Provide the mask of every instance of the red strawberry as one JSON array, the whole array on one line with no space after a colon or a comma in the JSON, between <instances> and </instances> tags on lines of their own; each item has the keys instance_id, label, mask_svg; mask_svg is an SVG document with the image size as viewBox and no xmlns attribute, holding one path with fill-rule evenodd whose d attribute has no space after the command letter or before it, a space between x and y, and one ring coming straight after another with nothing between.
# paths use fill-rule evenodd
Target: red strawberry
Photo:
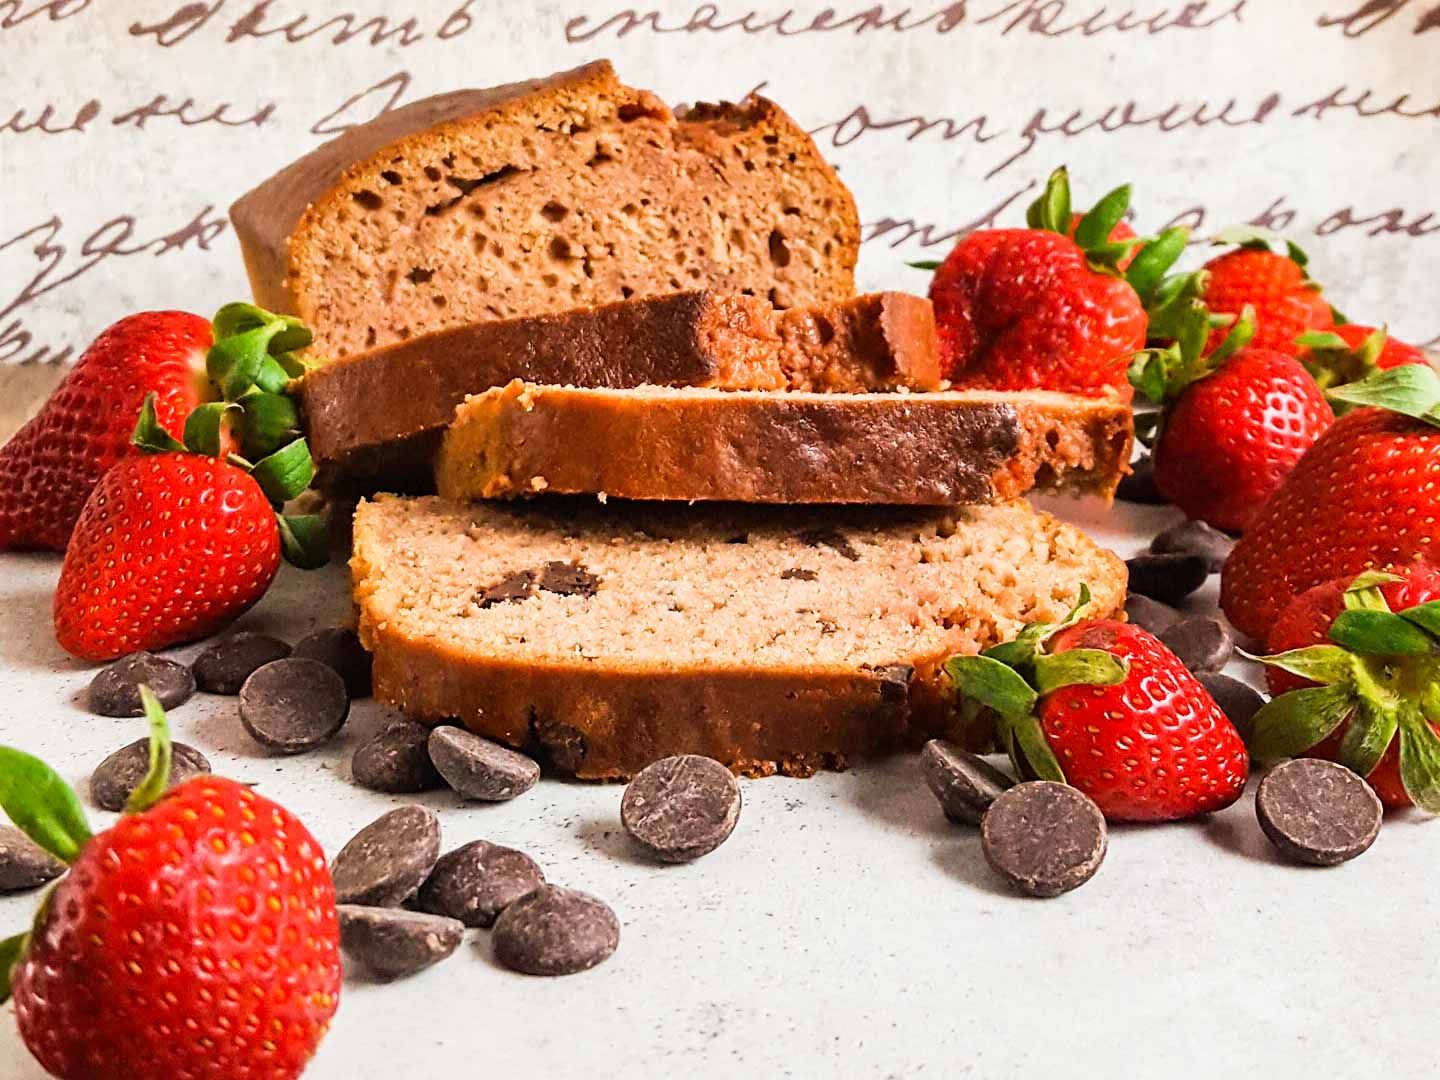
<instances>
[{"instance_id":1,"label":"red strawberry","mask_svg":"<svg viewBox=\"0 0 1440 1080\"><path fill-rule=\"evenodd\" d=\"M1247 311L1216 350L1207 356L1199 353L1208 333L1209 317L1202 304L1192 302L1178 341L1167 348L1139 354L1130 372L1135 386L1164 407L1154 448L1154 476L1160 492L1189 516L1231 532L1241 532L1298 461L1335 419L1330 406L1306 369L1290 355L1259 347L1243 347L1254 325Z\"/></svg>"},{"instance_id":2,"label":"red strawberry","mask_svg":"<svg viewBox=\"0 0 1440 1080\"><path fill-rule=\"evenodd\" d=\"M1109 821L1177 820L1222 809L1239 798L1248 777L1248 753L1236 730L1207 691L1157 638L1139 627L1110 620L1075 621L1084 603L1064 624L1028 626L1015 641L987 650L978 657L954 657L945 665L963 699L986 705L996 714L998 742L1009 751L1020 774L1071 783L1093 799Z\"/></svg>"},{"instance_id":3,"label":"red strawberry","mask_svg":"<svg viewBox=\"0 0 1440 1080\"><path fill-rule=\"evenodd\" d=\"M1338 419L1305 455L1252 520L1224 566L1220 602L1232 622L1245 634L1263 640L1286 605L1299 593L1336 577L1352 576L1368 569L1391 569L1427 559L1440 544L1440 419L1419 419L1431 408L1440 409L1440 376L1427 366L1407 365L1330 393L1352 404L1387 403L1412 415L1377 407L1360 408Z\"/></svg>"},{"instance_id":4,"label":"red strawberry","mask_svg":"<svg viewBox=\"0 0 1440 1080\"><path fill-rule=\"evenodd\" d=\"M1345 323L1329 331L1305 334L1296 340L1305 350L1302 358L1306 368L1322 389L1361 381L1381 371L1409 364L1427 364L1427 359L1419 349L1391 337L1385 329Z\"/></svg>"},{"instance_id":5,"label":"red strawberry","mask_svg":"<svg viewBox=\"0 0 1440 1080\"><path fill-rule=\"evenodd\" d=\"M134 453L129 438L145 394L154 392L159 423L177 436L188 412L210 395L205 373L205 354L211 343L211 323L180 310L134 314L115 323L95 340L41 410L0 451L0 548L39 548L63 551L91 488L115 462Z\"/></svg>"},{"instance_id":6,"label":"red strawberry","mask_svg":"<svg viewBox=\"0 0 1440 1080\"><path fill-rule=\"evenodd\" d=\"M1111 243L1110 239L1128 205L1129 187L1110 192L1075 228L1076 240L1065 235L1072 221L1067 177L1063 169L1053 174L1045 193L1029 211L1030 229L981 230L965 236L937 269L930 288L941 342L942 373L957 386L1010 390L1044 388L1092 395L1113 394L1129 401L1132 392L1125 378L1125 358L1144 344L1147 320L1140 290L1120 273L1119 262L1134 253L1134 242ZM1149 243L1131 267L1131 277L1153 287L1183 247L1184 230L1173 231L1178 235Z\"/></svg>"},{"instance_id":7,"label":"red strawberry","mask_svg":"<svg viewBox=\"0 0 1440 1080\"><path fill-rule=\"evenodd\" d=\"M1440 812L1440 681L1440 568L1422 562L1407 568L1404 578L1375 572L1339 578L1301 593L1284 611L1269 635L1268 677L1274 700L1257 714L1253 744L1258 758L1277 759L1302 753L1340 762L1367 779L1385 805L1394 809L1416 804Z\"/></svg>"},{"instance_id":8,"label":"red strawberry","mask_svg":"<svg viewBox=\"0 0 1440 1080\"><path fill-rule=\"evenodd\" d=\"M1299 350L1294 339L1308 332L1334 327L1334 313L1305 269L1307 258L1300 248L1289 243L1285 255L1270 251L1267 238L1251 230L1243 230L1231 236L1243 246L1211 260L1204 267L1202 299L1213 313L1238 317L1247 306L1253 308L1258 323L1253 345L1295 355ZM1218 330L1212 335L1212 348L1217 346L1224 333Z\"/></svg>"},{"instance_id":9,"label":"red strawberry","mask_svg":"<svg viewBox=\"0 0 1440 1080\"><path fill-rule=\"evenodd\" d=\"M0 747L8 814L71 868L45 902L31 934L9 942L0 983L13 992L20 1035L44 1069L63 1080L233 1080L240 1077L292 1080L303 1072L337 1008L341 979L338 926L333 887L321 848L297 818L243 784L206 775L162 795L171 756L162 713L147 688L147 708L159 716L152 737L152 771L116 826L92 838L75 794L38 759Z\"/></svg>"}]
</instances>

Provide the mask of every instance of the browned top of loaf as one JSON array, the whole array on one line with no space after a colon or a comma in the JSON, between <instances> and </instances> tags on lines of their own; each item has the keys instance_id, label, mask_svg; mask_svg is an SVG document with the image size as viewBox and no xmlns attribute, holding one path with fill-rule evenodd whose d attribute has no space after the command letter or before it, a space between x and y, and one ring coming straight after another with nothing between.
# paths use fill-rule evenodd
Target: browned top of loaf
<instances>
[{"instance_id":1,"label":"browned top of loaf","mask_svg":"<svg viewBox=\"0 0 1440 1080\"><path fill-rule=\"evenodd\" d=\"M459 409L436 458L436 489L448 498L500 498L539 493L592 493L631 499L784 503L879 503L940 506L1008 501L1033 488L1097 493L1109 498L1127 467L1132 441L1131 412L1123 402L1048 392L953 391L918 394L823 394L650 387L628 390L535 386L518 382L471 398Z\"/></svg>"},{"instance_id":2,"label":"browned top of loaf","mask_svg":"<svg viewBox=\"0 0 1440 1080\"><path fill-rule=\"evenodd\" d=\"M785 389L839 391L936 388L940 380L933 311L928 299L897 293L871 294L849 300L779 312L766 299L698 291L625 301L588 309L456 327L354 356L316 369L298 383L311 451L321 463L338 462L357 450L384 445L447 426L464 397L515 380L580 386L699 385L738 389Z\"/></svg>"},{"instance_id":3,"label":"browned top of loaf","mask_svg":"<svg viewBox=\"0 0 1440 1080\"><path fill-rule=\"evenodd\" d=\"M543 79L447 94L392 111L312 151L236 202L231 211L257 302L302 316L316 333L315 353L332 359L448 326L706 286L764 296L785 307L851 295L860 232L852 198L805 134L781 109L760 97L675 115L650 93L623 86L606 60Z\"/></svg>"}]
</instances>

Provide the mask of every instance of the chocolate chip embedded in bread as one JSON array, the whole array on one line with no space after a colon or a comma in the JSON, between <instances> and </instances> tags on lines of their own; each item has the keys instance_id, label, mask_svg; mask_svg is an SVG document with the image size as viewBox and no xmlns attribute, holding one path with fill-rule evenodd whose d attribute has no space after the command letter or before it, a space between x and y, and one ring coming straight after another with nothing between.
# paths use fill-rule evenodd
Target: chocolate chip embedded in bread
<instances>
[{"instance_id":1,"label":"chocolate chip embedded in bread","mask_svg":"<svg viewBox=\"0 0 1440 1080\"><path fill-rule=\"evenodd\" d=\"M1343 766L1321 759L1297 758L1283 763L1268 771L1256 791L1256 815L1266 836L1282 854L1293 861L1320 866L1334 866L1360 855L1372 845L1380 830L1383 812L1382 803L1365 780Z\"/></svg>"},{"instance_id":2,"label":"chocolate chip embedded in bread","mask_svg":"<svg viewBox=\"0 0 1440 1080\"><path fill-rule=\"evenodd\" d=\"M255 740L270 749L285 754L297 754L313 749L334 737L344 724L349 712L349 697L343 680L335 670L320 661L293 657L270 662L257 670L244 682L239 695L239 711L242 724Z\"/></svg>"},{"instance_id":3,"label":"chocolate chip embedded in bread","mask_svg":"<svg viewBox=\"0 0 1440 1080\"><path fill-rule=\"evenodd\" d=\"M943 740L927 741L921 753L921 765L927 785L938 800L946 816L953 821L974 825L979 825L985 812L999 795L1015 785L1014 780L982 758Z\"/></svg>"},{"instance_id":4,"label":"chocolate chip embedded in bread","mask_svg":"<svg viewBox=\"0 0 1440 1080\"><path fill-rule=\"evenodd\" d=\"M593 596L598 590L600 578L576 563L560 561L550 561L539 571L538 584L540 589L561 595Z\"/></svg>"},{"instance_id":5,"label":"chocolate chip embedded in bread","mask_svg":"<svg viewBox=\"0 0 1440 1080\"><path fill-rule=\"evenodd\" d=\"M1227 664L1233 655L1234 647L1230 633L1221 621L1212 617L1197 617L1186 619L1169 628L1158 637L1172 651L1191 672L1196 674L1217 672Z\"/></svg>"},{"instance_id":6,"label":"chocolate chip embedded in bread","mask_svg":"<svg viewBox=\"0 0 1440 1080\"><path fill-rule=\"evenodd\" d=\"M804 531L799 538L802 543L812 547L823 546L831 548L847 560L857 561L861 558L860 553L849 540L839 531L831 529L817 529Z\"/></svg>"},{"instance_id":7,"label":"chocolate chip embedded in bread","mask_svg":"<svg viewBox=\"0 0 1440 1080\"><path fill-rule=\"evenodd\" d=\"M543 885L505 908L496 921L493 933L494 957L505 967L527 974L551 976L575 973L594 967L609 957L618 946L620 929L616 916L606 903L585 893L552 885Z\"/></svg>"},{"instance_id":8,"label":"chocolate chip embedded in bread","mask_svg":"<svg viewBox=\"0 0 1440 1080\"><path fill-rule=\"evenodd\" d=\"M447 784L464 798L492 802L509 800L529 790L540 778L540 766L528 757L491 740L456 727L439 727L430 732L428 739L429 755L436 768Z\"/></svg>"},{"instance_id":9,"label":"chocolate chip embedded in bread","mask_svg":"<svg viewBox=\"0 0 1440 1080\"><path fill-rule=\"evenodd\" d=\"M872 668L878 678L879 699L886 704L902 704L909 701L910 683L914 673L914 665L904 664L891 664Z\"/></svg>"},{"instance_id":10,"label":"chocolate chip embedded in bread","mask_svg":"<svg viewBox=\"0 0 1440 1080\"><path fill-rule=\"evenodd\" d=\"M999 795L985 813L981 823L982 848L988 864L1019 892L1048 899L1073 889L1091 879L1103 860L1108 842L1105 819L1093 801L1073 786L1049 781L1032 781L1017 785Z\"/></svg>"},{"instance_id":11,"label":"chocolate chip embedded in bread","mask_svg":"<svg viewBox=\"0 0 1440 1080\"><path fill-rule=\"evenodd\" d=\"M149 685L165 709L177 708L192 696L196 688L195 678L188 667L148 652L137 652L114 662L96 674L89 687L88 700L91 711L101 716L138 717L144 713L139 691L141 684Z\"/></svg>"},{"instance_id":12,"label":"chocolate chip embedded in bread","mask_svg":"<svg viewBox=\"0 0 1440 1080\"><path fill-rule=\"evenodd\" d=\"M388 793L414 793L432 790L444 786L444 781L430 759L428 748L429 728L422 724L407 720L400 720L390 725L359 747L352 756L351 773L355 783L371 790Z\"/></svg>"},{"instance_id":13,"label":"chocolate chip embedded in bread","mask_svg":"<svg viewBox=\"0 0 1440 1080\"><path fill-rule=\"evenodd\" d=\"M481 840L476 840L442 856L416 896L415 904L423 910L457 919L471 927L489 927L506 907L545 883L543 872L529 856L517 850Z\"/></svg>"},{"instance_id":14,"label":"chocolate chip embedded in bread","mask_svg":"<svg viewBox=\"0 0 1440 1080\"><path fill-rule=\"evenodd\" d=\"M783 571L781 575L781 580L799 580L811 582L818 580L818 575L816 571L803 568L793 567Z\"/></svg>"},{"instance_id":15,"label":"chocolate chip embedded in bread","mask_svg":"<svg viewBox=\"0 0 1440 1080\"><path fill-rule=\"evenodd\" d=\"M337 908L341 948L376 975L390 980L416 973L450 956L463 940L464 925L457 920L429 913L390 908L340 904Z\"/></svg>"},{"instance_id":16,"label":"chocolate chip embedded in bread","mask_svg":"<svg viewBox=\"0 0 1440 1080\"><path fill-rule=\"evenodd\" d=\"M332 860L331 873L337 902L385 907L398 906L414 894L432 871L439 857L440 831L437 816L423 807L411 805L400 807L383 815L357 833Z\"/></svg>"},{"instance_id":17,"label":"chocolate chip embedded in bread","mask_svg":"<svg viewBox=\"0 0 1440 1080\"><path fill-rule=\"evenodd\" d=\"M297 658L318 660L335 670L341 677L351 698L358 699L371 696L373 659L353 629L339 627L318 630L297 642L291 655Z\"/></svg>"},{"instance_id":18,"label":"chocolate chip embedded in bread","mask_svg":"<svg viewBox=\"0 0 1440 1080\"><path fill-rule=\"evenodd\" d=\"M1168 604L1176 604L1204 585L1210 574L1208 560L1200 556L1179 554L1143 554L1127 560L1129 575L1129 587L1131 591Z\"/></svg>"},{"instance_id":19,"label":"chocolate chip embedded in bread","mask_svg":"<svg viewBox=\"0 0 1440 1080\"><path fill-rule=\"evenodd\" d=\"M627 833L651 856L665 862L690 862L714 850L730 836L737 823L742 801L738 784L729 769L715 760L698 755L678 755L657 761L641 770L627 786L621 804L621 822Z\"/></svg>"},{"instance_id":20,"label":"chocolate chip embedded in bread","mask_svg":"<svg viewBox=\"0 0 1440 1080\"><path fill-rule=\"evenodd\" d=\"M0 895L35 889L59 877L67 869L65 864L41 848L20 830L7 826L0 826Z\"/></svg>"},{"instance_id":21,"label":"chocolate chip embedded in bread","mask_svg":"<svg viewBox=\"0 0 1440 1080\"><path fill-rule=\"evenodd\" d=\"M528 598L534 594L535 580L535 571L527 570L514 573L479 592L476 597L476 603L483 609L499 604L520 601Z\"/></svg>"},{"instance_id":22,"label":"chocolate chip embedded in bread","mask_svg":"<svg viewBox=\"0 0 1440 1080\"><path fill-rule=\"evenodd\" d=\"M260 667L268 663L291 655L291 645L272 637L247 631L236 631L209 646L196 657L190 666L198 688L207 693L231 696L236 695L247 678Z\"/></svg>"},{"instance_id":23,"label":"chocolate chip embedded in bread","mask_svg":"<svg viewBox=\"0 0 1440 1080\"><path fill-rule=\"evenodd\" d=\"M122 811L131 795L148 773L150 757L149 739L140 739L116 751L104 759L91 775L90 788L92 800L100 808L115 812ZM184 743L173 742L171 764L167 784L167 790L194 777L211 772L211 765L201 752Z\"/></svg>"}]
</instances>

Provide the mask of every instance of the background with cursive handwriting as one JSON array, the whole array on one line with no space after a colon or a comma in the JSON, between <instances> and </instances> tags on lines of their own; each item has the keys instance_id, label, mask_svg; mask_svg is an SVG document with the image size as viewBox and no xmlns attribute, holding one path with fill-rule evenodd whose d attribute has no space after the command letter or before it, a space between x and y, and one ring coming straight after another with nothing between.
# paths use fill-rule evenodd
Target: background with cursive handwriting
<instances>
[{"instance_id":1,"label":"background with cursive handwriting","mask_svg":"<svg viewBox=\"0 0 1440 1080\"><path fill-rule=\"evenodd\" d=\"M205 313L249 291L225 209L248 188L327 138L386 110L440 91L526 79L608 55L624 80L675 102L739 97L758 87L799 119L856 194L865 228L860 284L925 291L927 277L904 262L941 257L966 228L1017 223L1053 165L1070 165L1080 206L1125 180L1135 182L1135 225L1147 233L1178 221L1194 227L1198 262L1206 236L1238 221L1279 228L1311 252L1311 270L1336 305L1357 321L1387 322L1399 337L1440 345L1440 314L1431 292L1440 264L1440 0L967 0L946 4L916 0L729 0L627 4L610 0L0 0L0 364L7 373L0 415L2 437L107 323L134 310L177 306Z\"/></svg>"}]
</instances>

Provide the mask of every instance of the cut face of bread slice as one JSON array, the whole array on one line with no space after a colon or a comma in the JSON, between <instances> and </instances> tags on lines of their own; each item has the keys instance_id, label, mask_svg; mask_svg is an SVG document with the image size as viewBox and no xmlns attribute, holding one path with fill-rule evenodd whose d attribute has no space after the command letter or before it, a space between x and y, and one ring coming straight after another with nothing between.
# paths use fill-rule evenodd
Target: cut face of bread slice
<instances>
[{"instance_id":1,"label":"cut face of bread slice","mask_svg":"<svg viewBox=\"0 0 1440 1080\"><path fill-rule=\"evenodd\" d=\"M917 394L848 394L778 393L646 387L630 391L514 384L472 397L459 409L436 458L436 490L451 499L505 498L545 492L601 494L628 499L781 503L879 503L938 506L1006 501L1033 489L1095 493L1110 498L1128 465L1133 435L1131 412L1124 402L1045 392L1013 393L964 391Z\"/></svg>"},{"instance_id":2,"label":"cut face of bread slice","mask_svg":"<svg viewBox=\"0 0 1440 1080\"><path fill-rule=\"evenodd\" d=\"M763 298L695 291L621 302L567 312L465 325L378 349L317 368L297 383L311 452L326 473L326 486L365 490L431 490L431 462L438 437L465 397L519 379L540 383L627 388L647 384L838 392L936 388L940 380L933 310L928 299L899 293L882 293L782 311Z\"/></svg>"},{"instance_id":3,"label":"cut face of bread slice","mask_svg":"<svg viewBox=\"0 0 1440 1080\"><path fill-rule=\"evenodd\" d=\"M449 326L702 287L766 298L784 308L851 296L860 234L853 199L802 129L773 103L755 96L738 105L699 106L678 118L652 94L621 85L608 62L602 61L543 79L434 97L386 113L309 153L236 202L230 211L258 304L302 317L317 335L312 353L333 359Z\"/></svg>"},{"instance_id":4,"label":"cut face of bread slice","mask_svg":"<svg viewBox=\"0 0 1440 1080\"><path fill-rule=\"evenodd\" d=\"M477 732L547 756L558 769L585 778L627 777L657 758L679 753L702 753L748 773L807 773L850 755L892 748L926 733L943 733L978 747L989 735L959 721L939 665L953 653L973 653L1014 635L1026 622L1062 618L1088 583L1098 617L1124 606L1125 564L1071 527L1020 504L942 512L868 508L808 511L786 508L596 504L556 498L524 504L457 505L434 497L380 497L357 507L351 565L362 639L375 656L375 695L418 719L456 719Z\"/></svg>"}]
</instances>

